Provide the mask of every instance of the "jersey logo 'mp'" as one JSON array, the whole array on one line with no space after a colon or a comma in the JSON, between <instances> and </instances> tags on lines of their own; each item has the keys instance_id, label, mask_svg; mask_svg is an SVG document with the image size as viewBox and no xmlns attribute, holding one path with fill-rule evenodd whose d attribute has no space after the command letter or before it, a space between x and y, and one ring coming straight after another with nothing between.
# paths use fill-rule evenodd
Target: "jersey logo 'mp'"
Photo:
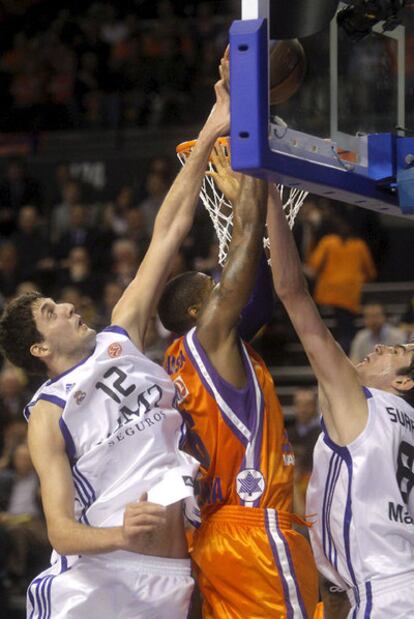
<instances>
[{"instance_id":1,"label":"jersey logo 'mp'","mask_svg":"<svg viewBox=\"0 0 414 619\"><path fill-rule=\"evenodd\" d=\"M248 502L253 502L260 498L263 493L265 486L265 481L261 472L254 469L244 469L236 476L236 485L237 493L242 500Z\"/></svg>"}]
</instances>

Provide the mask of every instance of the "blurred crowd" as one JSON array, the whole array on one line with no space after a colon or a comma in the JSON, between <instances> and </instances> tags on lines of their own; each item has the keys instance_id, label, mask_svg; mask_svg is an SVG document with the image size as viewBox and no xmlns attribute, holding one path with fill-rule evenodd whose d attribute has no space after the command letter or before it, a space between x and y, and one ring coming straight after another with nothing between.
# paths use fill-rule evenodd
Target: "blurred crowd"
<instances>
[{"instance_id":1,"label":"blurred crowd","mask_svg":"<svg viewBox=\"0 0 414 619\"><path fill-rule=\"evenodd\" d=\"M225 47L230 19L230 2L178 2L163 0L155 3L144 0L83 2L81 6L68 2L51 3L45 0L33 3L31 9L38 28L34 29L32 19L16 20L16 31L11 40L3 42L0 63L0 81L2 92L0 131L33 131L54 129L85 128L89 129L146 126L158 126L168 123L196 122L205 112L206 91L210 94L211 84L216 78L218 61ZM190 107L191 117L187 116Z\"/></svg>"}]
</instances>

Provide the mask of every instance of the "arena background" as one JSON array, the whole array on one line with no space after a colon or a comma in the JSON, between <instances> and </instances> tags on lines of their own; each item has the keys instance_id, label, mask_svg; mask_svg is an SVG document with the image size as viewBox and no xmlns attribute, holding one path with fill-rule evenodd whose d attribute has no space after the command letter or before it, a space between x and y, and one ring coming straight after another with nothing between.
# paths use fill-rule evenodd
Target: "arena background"
<instances>
[{"instance_id":1,"label":"arena background","mask_svg":"<svg viewBox=\"0 0 414 619\"><path fill-rule=\"evenodd\" d=\"M0 7L0 88L0 306L22 289L39 288L46 294L74 302L87 321L99 327L106 326L114 302L131 279L148 244L154 215L180 166L175 156L176 143L195 137L212 104L218 62L227 42L230 23L239 16L239 0L200 2L180 0L107 2L30 0L5 0ZM35 495L31 514L10 514L10 497L15 481L32 474L26 453L16 463L16 446L24 443L26 430L20 411L37 383L4 363L0 373L0 569L1 596L0 617L24 617L24 593L28 580L47 562L49 550L44 538L44 525ZM364 287L362 301L382 305L389 326L403 328L403 337L408 340L414 320L414 282L412 262L412 223L310 197L304 207L295 230L305 264L324 235L335 231L337 215L352 225L354 234L364 240L372 254L378 276ZM292 433L300 415L297 391L315 384L301 347L277 301L272 322L254 343L271 367ZM306 131L322 132L328 121L328 94L317 70L328 51L313 37L303 43L309 60L308 73L300 97L300 115L306 117ZM209 219L200 204L194 228L174 266L174 273L194 267L219 277L215 241ZM309 471L309 455L315 435L306 440L296 436L299 463L298 490L302 496ZM155 317L150 350L152 357L160 362L171 335L162 330ZM298 107L294 100L277 112L293 126L300 122ZM407 103L413 93L414 56L407 52ZM325 319L335 334L336 322L335 308L323 307ZM381 123L382 106L373 104L372 112ZM413 48L413 33L407 28L407 51ZM413 110L407 105L407 128L413 125ZM406 9L405 18L408 25L414 21L413 9ZM363 327L361 316L357 315L354 328Z\"/></svg>"}]
</instances>

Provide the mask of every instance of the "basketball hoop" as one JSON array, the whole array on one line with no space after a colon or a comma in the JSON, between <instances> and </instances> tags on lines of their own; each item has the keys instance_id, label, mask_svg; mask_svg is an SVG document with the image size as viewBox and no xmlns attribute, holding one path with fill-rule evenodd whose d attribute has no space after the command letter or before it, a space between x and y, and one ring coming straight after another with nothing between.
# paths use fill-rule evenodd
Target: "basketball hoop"
<instances>
[{"instance_id":1,"label":"basketball hoop","mask_svg":"<svg viewBox=\"0 0 414 619\"><path fill-rule=\"evenodd\" d=\"M216 185L213 177L209 176L209 172L214 172L214 166L211 159L202 184L200 193L200 197L210 217L219 242L219 253L218 260L220 265L223 266L226 260L232 235L232 223L233 219L232 204L225 196ZM286 217L288 221L290 228L293 228L296 217L309 192L296 188L289 188L282 185L277 185ZM176 148L177 156L184 166L196 142L196 140L180 143ZM228 138L219 138L217 143L228 161L229 155ZM269 248L269 240L266 235L263 240L265 248Z\"/></svg>"}]
</instances>

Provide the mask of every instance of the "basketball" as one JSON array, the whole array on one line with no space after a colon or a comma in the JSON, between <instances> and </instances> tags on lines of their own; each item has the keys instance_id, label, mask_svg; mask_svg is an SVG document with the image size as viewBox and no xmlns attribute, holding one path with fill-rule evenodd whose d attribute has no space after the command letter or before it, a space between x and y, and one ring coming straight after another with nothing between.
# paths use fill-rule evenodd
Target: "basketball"
<instances>
[{"instance_id":1,"label":"basketball","mask_svg":"<svg viewBox=\"0 0 414 619\"><path fill-rule=\"evenodd\" d=\"M276 105L285 102L296 93L303 81L306 71L306 58L304 50L300 42L297 39L278 41L271 50L269 62L270 67L269 71L270 77L270 105Z\"/></svg>"}]
</instances>

